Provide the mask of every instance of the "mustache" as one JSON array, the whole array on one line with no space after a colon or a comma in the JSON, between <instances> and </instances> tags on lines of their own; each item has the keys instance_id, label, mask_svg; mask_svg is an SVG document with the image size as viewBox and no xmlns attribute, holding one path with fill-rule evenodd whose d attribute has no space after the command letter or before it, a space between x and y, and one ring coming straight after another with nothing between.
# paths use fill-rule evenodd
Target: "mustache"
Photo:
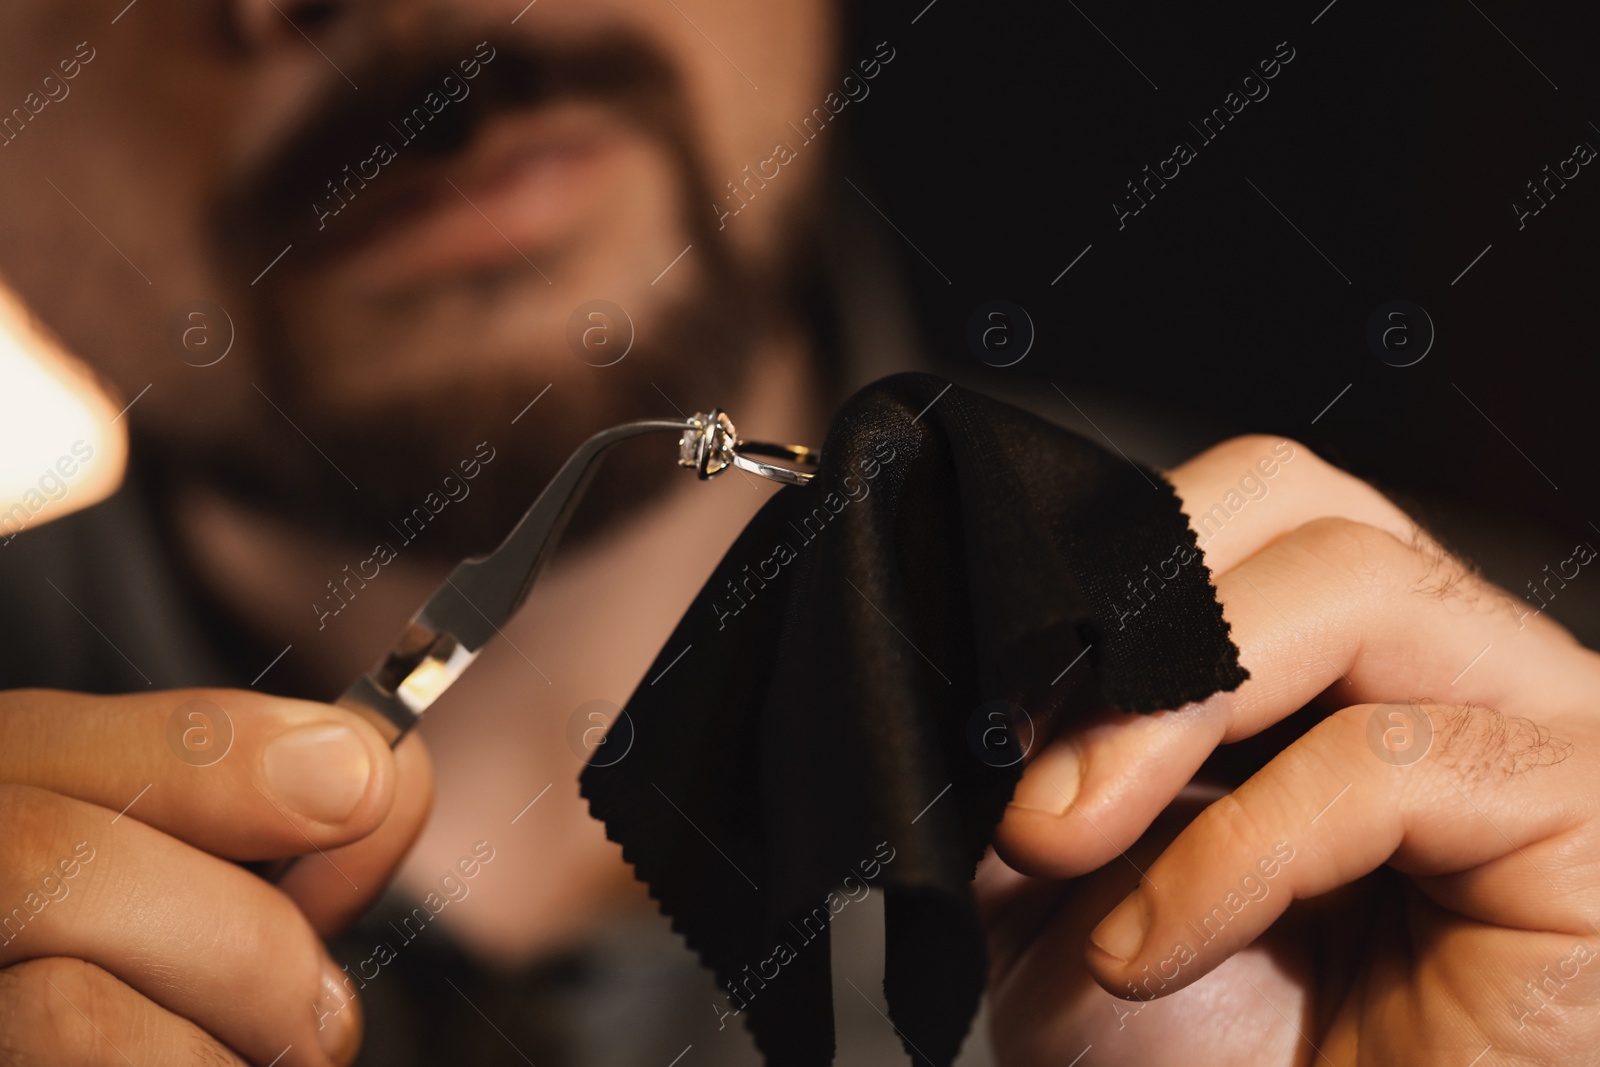
<instances>
[{"instance_id":1,"label":"mustache","mask_svg":"<svg viewBox=\"0 0 1600 1067\"><path fill-rule=\"evenodd\" d=\"M211 208L212 233L227 234L220 251L243 265L290 240L334 251L335 245L360 236L360 226L340 226L337 236L317 232L314 204L331 199L328 185L346 176L344 168L371 154L378 143L396 148L395 161L382 170L410 173L437 163L464 148L487 119L507 111L532 109L558 101L583 100L609 105L630 124L678 146L688 142L687 108L677 73L658 47L627 31L612 31L604 37L575 42L519 41L507 46L456 33L446 41L430 41L424 50L392 50L369 58L355 73L360 92L348 92L342 83L333 87L302 124L256 166L227 183ZM422 107L430 95L447 101L412 138L400 136L401 122ZM468 60L478 67L477 75L467 78ZM386 181L396 193L406 182ZM489 61L481 62L486 47L493 47ZM458 87L447 91L447 78Z\"/></svg>"}]
</instances>

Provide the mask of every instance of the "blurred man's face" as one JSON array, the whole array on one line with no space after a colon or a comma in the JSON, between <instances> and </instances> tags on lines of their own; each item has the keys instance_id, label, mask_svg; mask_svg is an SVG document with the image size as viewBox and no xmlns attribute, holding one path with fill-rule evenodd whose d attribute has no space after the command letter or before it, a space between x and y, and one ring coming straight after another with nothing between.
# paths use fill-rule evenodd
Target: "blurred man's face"
<instances>
[{"instance_id":1,"label":"blurred man's face","mask_svg":"<svg viewBox=\"0 0 1600 1067\"><path fill-rule=\"evenodd\" d=\"M359 0L140 0L122 12L97 0L11 0L0 12L0 271L72 348L102 369L129 399L152 383L132 415L138 446L284 509L310 508L360 529L414 504L414 491L487 440L525 463L532 485L506 508L523 506L559 447L622 417L692 409L730 396L753 349L778 320L822 160L820 146L807 148L721 229L715 205L781 142L827 92L834 31L832 12L815 0ZM624 309L637 335L625 360L602 368L626 344L627 323L573 313L598 298ZM314 453L285 415L361 488L358 493ZM513 428L510 420L549 383L549 395ZM230 319L236 339L222 362L199 368L226 343ZM198 301L226 310L192 317Z\"/></svg>"}]
</instances>

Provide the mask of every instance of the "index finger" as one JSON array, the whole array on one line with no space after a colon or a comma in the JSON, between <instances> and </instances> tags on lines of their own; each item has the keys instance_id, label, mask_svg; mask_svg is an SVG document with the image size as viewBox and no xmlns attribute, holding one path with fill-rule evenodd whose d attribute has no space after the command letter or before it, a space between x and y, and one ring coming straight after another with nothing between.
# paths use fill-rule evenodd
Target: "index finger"
<instances>
[{"instance_id":1,"label":"index finger","mask_svg":"<svg viewBox=\"0 0 1600 1067\"><path fill-rule=\"evenodd\" d=\"M1360 522L1388 532L1403 541L1413 540L1420 530L1414 520L1371 485L1331 465L1301 443L1263 435L1247 435L1218 444L1164 475L1177 493L1190 520L1206 564L1214 576L1232 569L1275 539L1316 518L1335 517Z\"/></svg>"}]
</instances>

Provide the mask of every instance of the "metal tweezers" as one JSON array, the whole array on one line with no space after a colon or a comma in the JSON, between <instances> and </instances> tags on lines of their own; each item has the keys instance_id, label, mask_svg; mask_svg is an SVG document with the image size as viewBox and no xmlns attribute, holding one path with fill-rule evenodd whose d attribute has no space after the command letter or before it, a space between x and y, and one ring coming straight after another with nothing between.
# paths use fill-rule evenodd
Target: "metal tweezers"
<instances>
[{"instance_id":1,"label":"metal tweezers","mask_svg":"<svg viewBox=\"0 0 1600 1067\"><path fill-rule=\"evenodd\" d=\"M814 475L750 458L758 455L786 459L814 467L821 461L818 449L740 440L726 413L715 410L686 419L633 421L596 433L575 450L501 544L490 553L461 561L411 620L387 654L372 669L355 680L335 703L368 717L392 746L417 724L426 710L462 675L483 648L520 609L606 452L617 444L651 432L681 433L678 465L694 468L701 479L708 479L731 466L791 485L805 485Z\"/></svg>"},{"instance_id":2,"label":"metal tweezers","mask_svg":"<svg viewBox=\"0 0 1600 1067\"><path fill-rule=\"evenodd\" d=\"M393 747L419 722L423 714L469 667L483 648L519 611L606 452L623 441L656 431L681 433L678 465L693 468L704 481L733 466L790 485L806 485L814 474L756 460L750 456L781 458L817 467L821 452L801 446L742 441L725 412L714 410L687 419L634 421L613 427L589 438L571 455L500 545L490 553L463 560L414 616L387 653L372 669L355 680L335 703L367 718ZM296 863L299 856L250 865L264 878L278 883Z\"/></svg>"}]
</instances>

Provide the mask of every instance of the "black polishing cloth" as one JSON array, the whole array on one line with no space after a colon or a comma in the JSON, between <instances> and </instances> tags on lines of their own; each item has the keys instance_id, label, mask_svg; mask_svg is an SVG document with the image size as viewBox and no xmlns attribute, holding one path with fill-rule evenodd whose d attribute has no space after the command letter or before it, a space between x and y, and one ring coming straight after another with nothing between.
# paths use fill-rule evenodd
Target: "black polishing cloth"
<instances>
[{"instance_id":1,"label":"black polishing cloth","mask_svg":"<svg viewBox=\"0 0 1600 1067\"><path fill-rule=\"evenodd\" d=\"M1045 723L1106 703L1131 712L1172 708L1237 686L1246 678L1176 493L1160 476L1053 424L927 375L898 375L871 385L844 404L826 437L821 472L809 486L783 489L748 525L682 620L581 779L581 791L677 929L725 987L724 1011L745 1019L771 1066L825 1067L834 1054L829 920L874 890L885 893L886 957L884 991L891 1018L917 1063L951 1064L982 996L986 955L968 884L1019 777L1023 749L1046 741Z\"/></svg>"}]
</instances>

